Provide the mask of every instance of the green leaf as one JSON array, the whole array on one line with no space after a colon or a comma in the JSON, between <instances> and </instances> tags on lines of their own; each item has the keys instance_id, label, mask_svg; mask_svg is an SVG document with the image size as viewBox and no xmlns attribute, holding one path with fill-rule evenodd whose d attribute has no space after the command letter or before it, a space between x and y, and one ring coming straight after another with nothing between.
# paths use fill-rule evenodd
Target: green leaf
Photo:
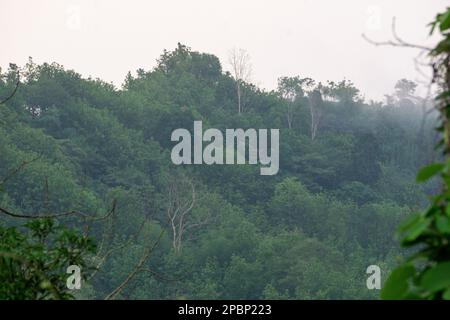
<instances>
[{"instance_id":1,"label":"green leaf","mask_svg":"<svg viewBox=\"0 0 450 320\"><path fill-rule=\"evenodd\" d=\"M398 232L403 232L409 228L412 224L417 223L415 222L421 218L421 216L419 213L415 213L406 218L406 219L399 224L398 228Z\"/></svg>"},{"instance_id":2,"label":"green leaf","mask_svg":"<svg viewBox=\"0 0 450 320\"><path fill-rule=\"evenodd\" d=\"M442 92L435 97L436 100L443 99L448 98L446 97L450 97L450 92L448 91L444 91Z\"/></svg>"},{"instance_id":3,"label":"green leaf","mask_svg":"<svg viewBox=\"0 0 450 320\"><path fill-rule=\"evenodd\" d=\"M426 166L420 169L417 175L416 180L418 182L422 182L426 181L435 175L439 172L443 170L444 166L442 163L435 163Z\"/></svg>"},{"instance_id":4,"label":"green leaf","mask_svg":"<svg viewBox=\"0 0 450 320\"><path fill-rule=\"evenodd\" d=\"M449 217L440 215L436 217L436 226L439 232L446 234L450 234L450 219Z\"/></svg>"},{"instance_id":5,"label":"green leaf","mask_svg":"<svg viewBox=\"0 0 450 320\"><path fill-rule=\"evenodd\" d=\"M426 230L429 225L430 225L431 221L430 219L420 219L419 221L410 228L405 236L405 240L409 241L413 241L414 240Z\"/></svg>"},{"instance_id":6,"label":"green leaf","mask_svg":"<svg viewBox=\"0 0 450 320\"><path fill-rule=\"evenodd\" d=\"M443 299L446 300L450 300L450 288L448 288L443 294Z\"/></svg>"},{"instance_id":7,"label":"green leaf","mask_svg":"<svg viewBox=\"0 0 450 320\"><path fill-rule=\"evenodd\" d=\"M423 275L421 281L421 286L427 290L433 292L439 291L444 289L450 286L450 262L442 262L444 263L439 263L426 271Z\"/></svg>"},{"instance_id":8,"label":"green leaf","mask_svg":"<svg viewBox=\"0 0 450 320\"><path fill-rule=\"evenodd\" d=\"M415 274L415 268L411 265L407 264L399 267L393 270L390 275L385 282L383 287L381 291L381 298L384 300L394 300L403 299L407 297L409 293L409 284L412 280Z\"/></svg>"},{"instance_id":9,"label":"green leaf","mask_svg":"<svg viewBox=\"0 0 450 320\"><path fill-rule=\"evenodd\" d=\"M50 282L47 280L43 280L40 284L41 289L50 289L52 287Z\"/></svg>"},{"instance_id":10,"label":"green leaf","mask_svg":"<svg viewBox=\"0 0 450 320\"><path fill-rule=\"evenodd\" d=\"M430 32L429 35L432 35L434 32L437 22L438 21L433 21L433 22L428 24L428 26L432 27L430 28Z\"/></svg>"},{"instance_id":11,"label":"green leaf","mask_svg":"<svg viewBox=\"0 0 450 320\"><path fill-rule=\"evenodd\" d=\"M406 223L401 225L398 232L402 233L402 234L404 238L404 242L408 242L413 241L427 229L431 222L431 218L426 218L421 215L416 215L407 220Z\"/></svg>"},{"instance_id":12,"label":"green leaf","mask_svg":"<svg viewBox=\"0 0 450 320\"><path fill-rule=\"evenodd\" d=\"M438 44L431 52L432 55L436 56L443 53L448 52L450 49L450 39L448 38L444 38L446 39L441 40Z\"/></svg>"},{"instance_id":13,"label":"green leaf","mask_svg":"<svg viewBox=\"0 0 450 320\"><path fill-rule=\"evenodd\" d=\"M439 19L440 25L440 31L442 32L450 28L450 9L448 9L445 13L441 15Z\"/></svg>"},{"instance_id":14,"label":"green leaf","mask_svg":"<svg viewBox=\"0 0 450 320\"><path fill-rule=\"evenodd\" d=\"M445 185L449 187L450 185L450 176L447 174L442 174L442 178L444 181L444 183L447 184Z\"/></svg>"},{"instance_id":15,"label":"green leaf","mask_svg":"<svg viewBox=\"0 0 450 320\"><path fill-rule=\"evenodd\" d=\"M450 217L450 205L447 205L445 209L446 215Z\"/></svg>"}]
</instances>

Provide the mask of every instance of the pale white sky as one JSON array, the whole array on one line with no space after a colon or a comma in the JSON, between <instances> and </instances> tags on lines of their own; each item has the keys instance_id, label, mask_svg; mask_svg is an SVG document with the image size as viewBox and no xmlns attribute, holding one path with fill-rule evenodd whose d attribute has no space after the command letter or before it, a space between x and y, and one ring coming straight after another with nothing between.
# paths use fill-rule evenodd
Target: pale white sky
<instances>
[{"instance_id":1,"label":"pale white sky","mask_svg":"<svg viewBox=\"0 0 450 320\"><path fill-rule=\"evenodd\" d=\"M275 89L278 77L288 75L309 76L319 81L348 79L353 81L367 98L382 99L384 94L392 92L395 81L401 78L421 79L414 66L414 58L418 52L410 49L372 46L362 39L361 34L365 33L373 39L384 40L391 38L391 18L396 15L398 32L406 41L429 45L427 23L434 18L435 14L449 5L448 1L440 0L265 0L166 0L162 1L120 0L0 0L0 64L4 69L10 61L23 66L30 55L38 63L55 61L86 76L98 77L120 86L127 72L138 68L151 69L164 49L173 49L179 41L195 50L214 54L219 57L226 71L228 52L234 47L244 48L250 53L253 67L252 81L267 89Z\"/></svg>"}]
</instances>

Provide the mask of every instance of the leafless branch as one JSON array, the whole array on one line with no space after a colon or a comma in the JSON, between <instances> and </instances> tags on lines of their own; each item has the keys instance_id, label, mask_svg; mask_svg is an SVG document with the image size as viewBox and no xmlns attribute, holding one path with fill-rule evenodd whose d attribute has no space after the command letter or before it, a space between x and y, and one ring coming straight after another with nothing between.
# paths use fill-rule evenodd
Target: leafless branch
<instances>
[{"instance_id":1,"label":"leafless branch","mask_svg":"<svg viewBox=\"0 0 450 320\"><path fill-rule=\"evenodd\" d=\"M0 207L0 213L16 218L34 219L39 218L58 218L73 215L79 216L83 218L88 221L98 221L106 219L114 213L116 209L116 200L114 199L112 204L112 208L104 215L99 217L84 213L80 211L73 210L65 212L57 213L49 214L51 213L41 214L29 215L18 213L13 212L7 209ZM24 169L28 165L40 158L40 156L28 161L24 160L1 180L0 181L0 186L3 185L20 171ZM47 201L48 193L48 182L46 179L45 187L44 202L46 206L48 205Z\"/></svg>"},{"instance_id":2,"label":"leafless branch","mask_svg":"<svg viewBox=\"0 0 450 320\"><path fill-rule=\"evenodd\" d=\"M1 180L0 181L0 185L3 185L10 179L14 176L25 167L40 158L40 156L37 157L27 161L25 160L23 161L15 168L9 173L7 174L8 175Z\"/></svg>"},{"instance_id":3,"label":"leafless branch","mask_svg":"<svg viewBox=\"0 0 450 320\"><path fill-rule=\"evenodd\" d=\"M394 16L392 19L392 23L391 27L392 33L394 40L382 41L376 41L372 39L371 39L363 33L362 36L366 41L373 45L378 46L389 46L420 49L428 52L432 50L431 48L426 46L410 43L405 41L397 34L396 27L396 19Z\"/></svg>"},{"instance_id":4,"label":"leafless branch","mask_svg":"<svg viewBox=\"0 0 450 320\"><path fill-rule=\"evenodd\" d=\"M196 193L194 183L189 179L181 178L185 181L174 181L169 185L168 196L168 203L167 214L170 226L172 230L172 244L176 253L180 252L184 233L188 228L187 228L190 224L188 220L189 214L192 210L196 202ZM190 191L186 193L186 191L189 187Z\"/></svg>"},{"instance_id":5,"label":"leafless branch","mask_svg":"<svg viewBox=\"0 0 450 320\"><path fill-rule=\"evenodd\" d=\"M20 73L21 72L17 71L17 80L15 86L13 90L7 97L0 101L0 104L4 104L9 101L9 100L13 98L13 97L16 93L20 84Z\"/></svg>"},{"instance_id":6,"label":"leafless branch","mask_svg":"<svg viewBox=\"0 0 450 320\"><path fill-rule=\"evenodd\" d=\"M105 252L106 253L101 256L103 257L98 257L100 260L97 264L95 268L96 269L90 277L90 279L93 278L100 268L111 254L115 252L123 249L129 246L132 242L137 240L144 226L147 221L145 218L135 234L131 235L124 243L118 246L110 248L110 249ZM101 252L101 250L98 251Z\"/></svg>"},{"instance_id":7,"label":"leafless branch","mask_svg":"<svg viewBox=\"0 0 450 320\"><path fill-rule=\"evenodd\" d=\"M128 275L122 283L117 287L109 294L105 298L105 300L111 300L113 299L124 290L129 283L138 273L144 269L144 265L153 252L160 242L166 230L162 229L158 237L152 246L145 248L141 257L136 265L132 271Z\"/></svg>"},{"instance_id":8,"label":"leafless branch","mask_svg":"<svg viewBox=\"0 0 450 320\"><path fill-rule=\"evenodd\" d=\"M236 84L236 90L238 101L238 114L242 113L245 106L243 96L244 92L242 87L244 83L249 81L251 75L252 69L250 62L250 57L246 50L242 49L238 49L234 48L229 55L229 63L232 69L233 76L235 80Z\"/></svg>"},{"instance_id":9,"label":"leafless branch","mask_svg":"<svg viewBox=\"0 0 450 320\"><path fill-rule=\"evenodd\" d=\"M151 273L156 278L159 280L169 282L177 282L182 280L186 277L174 278L170 278L157 272L150 268L141 268L140 271L143 271Z\"/></svg>"},{"instance_id":10,"label":"leafless branch","mask_svg":"<svg viewBox=\"0 0 450 320\"><path fill-rule=\"evenodd\" d=\"M112 208L104 215L100 217L96 217L82 212L73 210L65 212L50 214L44 214L28 215L17 213L12 212L4 208L0 208L0 212L6 215L16 218L34 219L41 218L59 218L68 216L72 215L79 216L83 217L91 221L97 221L105 219L110 216L115 212L116 208L116 200L113 200Z\"/></svg>"}]
</instances>

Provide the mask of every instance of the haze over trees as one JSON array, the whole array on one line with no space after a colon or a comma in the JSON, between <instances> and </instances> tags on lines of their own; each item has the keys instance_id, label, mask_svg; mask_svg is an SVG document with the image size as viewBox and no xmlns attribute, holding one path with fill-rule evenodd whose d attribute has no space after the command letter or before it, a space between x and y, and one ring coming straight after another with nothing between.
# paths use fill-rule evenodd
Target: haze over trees
<instances>
[{"instance_id":1,"label":"haze over trees","mask_svg":"<svg viewBox=\"0 0 450 320\"><path fill-rule=\"evenodd\" d=\"M408 217L398 228L402 246L414 248L411 255L402 261L400 265L391 272L381 293L382 299L415 299L438 300L450 300L450 250L449 245L450 231L449 180L450 148L450 129L449 125L450 91L450 7L446 11L438 13L435 18L430 24L430 35L438 33L439 41L433 48L426 48L429 67L433 69L433 76L431 84L437 84L438 92L435 98L436 108L439 114L436 130L440 137L435 146L441 151L443 157L435 162L421 168L417 175L417 181L422 183L428 181L432 178L439 178L441 185L438 192L429 199L430 203L426 209ZM396 85L397 95L410 101L415 88L415 83L403 80ZM405 45L405 43L397 39L400 45Z\"/></svg>"},{"instance_id":2,"label":"haze over trees","mask_svg":"<svg viewBox=\"0 0 450 320\"><path fill-rule=\"evenodd\" d=\"M76 216L58 217L51 219L75 232L72 239L82 246L88 237L98 246L85 245L79 253L85 269L93 268L83 281L81 290L69 293L79 298L152 299L347 299L376 298L380 292L366 289L366 267L377 263L386 274L403 254L394 238L395 226L408 215L426 204L427 195L437 189L437 184L415 185L415 175L418 168L439 156L434 153L436 114L422 115L431 108L430 103L415 97L415 84L405 79L399 81L386 103L366 102L351 81L318 83L304 75L280 78L277 91L267 92L248 82L243 73L225 73L218 58L180 44L174 50L163 52L154 69L128 73L121 89L98 79L86 79L56 63L37 65L32 61L20 68L14 65L0 73L0 97L6 97L16 88L18 70L22 80L13 98L0 105L0 179L11 176L0 184L0 208L12 213L35 216L72 210L90 214L84 219ZM194 166L176 166L170 161L171 132L178 128L192 129L194 120L202 120L204 128L280 128L280 170L276 176L260 176L259 167L250 165ZM14 251L17 246L25 248L39 244L42 251L51 250L50 243L28 236L20 219L2 213L0 224L0 266L11 262L11 251L25 259L29 251ZM11 292L19 289L13 286L0 292L0 298L12 298ZM114 214L94 223L89 220L102 217L116 203ZM55 259L55 268L65 275L65 269L60 262L74 259ZM0 282L5 283L14 271L0 273ZM59 231L45 226L47 236L57 236ZM33 286L40 289L44 278L33 281ZM39 297L48 299L52 294L46 291ZM22 162L32 161L15 172Z\"/></svg>"}]
</instances>

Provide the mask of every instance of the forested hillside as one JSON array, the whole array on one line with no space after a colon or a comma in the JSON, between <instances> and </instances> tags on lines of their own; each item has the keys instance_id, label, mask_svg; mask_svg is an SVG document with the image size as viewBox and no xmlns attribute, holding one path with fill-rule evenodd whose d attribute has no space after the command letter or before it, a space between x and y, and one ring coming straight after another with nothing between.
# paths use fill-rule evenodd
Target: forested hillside
<instances>
[{"instance_id":1,"label":"forested hillside","mask_svg":"<svg viewBox=\"0 0 450 320\"><path fill-rule=\"evenodd\" d=\"M376 298L380 292L366 288L366 267L377 263L386 275L402 254L394 237L395 226L407 215L423 207L435 185L415 185L415 173L420 166L434 161L435 117L426 101L416 96L414 82L402 79L383 103L367 102L350 80L320 83L303 76L280 78L278 91L267 92L250 83L238 80L224 70L218 57L198 52L180 44L177 48L163 53L152 71L140 70L127 76L121 89L97 79L85 79L75 72L55 63L38 65L31 61L21 68L14 65L0 74L0 97L4 97L14 90L19 73L21 82L14 97L0 107L0 181L0 208L22 216L73 211L84 213L57 217L58 222L94 239L98 249L86 257L88 264L97 270L92 272L75 295L79 298L158 299L338 299ZM171 132L178 128L192 129L194 120L202 120L204 128L280 128L280 168L277 175L263 177L255 165L203 165L175 166L171 160ZM0 224L4 239L6 226L21 225L26 219L2 213Z\"/></svg>"}]
</instances>

